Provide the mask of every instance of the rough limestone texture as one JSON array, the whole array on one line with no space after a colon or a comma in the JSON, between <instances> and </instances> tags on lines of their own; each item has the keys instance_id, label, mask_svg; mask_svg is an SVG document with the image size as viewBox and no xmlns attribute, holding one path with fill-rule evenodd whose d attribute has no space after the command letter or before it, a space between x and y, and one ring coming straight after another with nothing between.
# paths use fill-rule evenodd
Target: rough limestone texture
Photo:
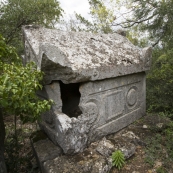
<instances>
[{"instance_id":1,"label":"rough limestone texture","mask_svg":"<svg viewBox=\"0 0 173 173\"><path fill-rule=\"evenodd\" d=\"M75 83L79 82L101 80L106 78L110 78L144 71L149 70L150 64L151 52L151 48L147 48L141 49L133 45L127 38L115 33L113 34L95 34L83 32L66 32L38 27L30 26L24 26L23 29L25 41L25 61L35 61L39 69L45 72L45 83L51 83L52 80L60 80L64 83Z\"/></svg>"},{"instance_id":2,"label":"rough limestone texture","mask_svg":"<svg viewBox=\"0 0 173 173\"><path fill-rule=\"evenodd\" d=\"M26 62L31 61L35 61L39 70L43 70L45 74L43 90L38 93L39 96L46 99L51 99L55 102L51 110L42 115L42 119L41 128L47 133L49 137L55 144L60 145L64 153L71 154L81 152L92 142L111 133L116 132L133 122L137 119L145 115L145 95L146 91L145 84L145 71L150 69L151 48L147 48L141 49L135 46L124 37L117 34L95 34L80 32L66 32L30 26L23 27L25 46L26 57L25 55ZM71 117L69 111L74 112ZM73 116L77 113L77 116Z\"/></svg>"},{"instance_id":3,"label":"rough limestone texture","mask_svg":"<svg viewBox=\"0 0 173 173\"><path fill-rule=\"evenodd\" d=\"M48 139L43 139L45 140L40 140L34 143L33 140L31 143L35 153L34 153L36 157L38 164L39 162L40 168L41 170L45 169L43 167L43 163L48 160L51 160L61 155L62 155L62 149L60 147L56 146Z\"/></svg>"},{"instance_id":4,"label":"rough limestone texture","mask_svg":"<svg viewBox=\"0 0 173 173\"><path fill-rule=\"evenodd\" d=\"M42 116L43 122L42 120L41 126L55 144L59 144L63 148L64 152L70 154L80 152L91 142L96 140L108 134L113 133L119 130L133 122L145 114L145 73L141 73L128 76L120 77L93 82L81 83L79 90L81 94L79 106L82 114L77 117L70 117L60 111L62 103L61 98L57 93L60 93L60 87L51 87L56 85L58 86L57 81L45 86L47 93L47 98L56 99L58 100L51 110ZM52 88L56 88L53 93L56 93L51 95Z\"/></svg>"},{"instance_id":5,"label":"rough limestone texture","mask_svg":"<svg viewBox=\"0 0 173 173\"><path fill-rule=\"evenodd\" d=\"M139 137L132 132L126 130L128 129L124 129L119 132L109 135L103 138L96 142L91 143L88 147L84 149L84 151L71 156L63 154L61 149L59 146L55 146L49 139L43 139L36 141L31 139L34 152L38 162L38 164L42 173L107 173L111 171L112 165L112 160L111 156L114 151L121 150L124 155L126 160L135 154L137 146L140 146L139 143L135 143L136 139L142 142ZM132 138L127 136L130 132L133 136ZM34 133L36 136L41 134Z\"/></svg>"}]
</instances>

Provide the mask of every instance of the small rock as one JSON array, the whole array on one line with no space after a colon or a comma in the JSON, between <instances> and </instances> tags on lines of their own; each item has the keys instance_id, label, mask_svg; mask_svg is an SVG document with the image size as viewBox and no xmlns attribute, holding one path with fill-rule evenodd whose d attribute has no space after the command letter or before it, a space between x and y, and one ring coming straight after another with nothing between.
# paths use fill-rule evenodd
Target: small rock
<instances>
[{"instance_id":1,"label":"small rock","mask_svg":"<svg viewBox=\"0 0 173 173\"><path fill-rule=\"evenodd\" d=\"M153 171L152 170L148 170L147 173L153 173Z\"/></svg>"},{"instance_id":2,"label":"small rock","mask_svg":"<svg viewBox=\"0 0 173 173\"><path fill-rule=\"evenodd\" d=\"M32 139L31 142L34 152L37 156L39 160L39 162L43 162L47 160L53 159L61 155L62 155L62 150L59 146L55 146L48 138L41 140L40 140L34 143L33 143Z\"/></svg>"},{"instance_id":3,"label":"small rock","mask_svg":"<svg viewBox=\"0 0 173 173\"><path fill-rule=\"evenodd\" d=\"M136 150L136 146L133 144L129 143L128 146L126 146L119 148L123 153L125 158L126 159L130 158L133 154L134 156L134 154Z\"/></svg>"},{"instance_id":4,"label":"small rock","mask_svg":"<svg viewBox=\"0 0 173 173\"><path fill-rule=\"evenodd\" d=\"M161 167L162 166L162 162L158 161L156 161L154 165L154 167L155 169Z\"/></svg>"},{"instance_id":5,"label":"small rock","mask_svg":"<svg viewBox=\"0 0 173 173\"><path fill-rule=\"evenodd\" d=\"M123 134L122 135L122 136L127 137L131 139L136 139L134 138L139 139L139 137L135 135L132 131L128 131L127 133Z\"/></svg>"},{"instance_id":6,"label":"small rock","mask_svg":"<svg viewBox=\"0 0 173 173\"><path fill-rule=\"evenodd\" d=\"M130 171L131 167L132 166L126 166L125 169L129 171Z\"/></svg>"},{"instance_id":7,"label":"small rock","mask_svg":"<svg viewBox=\"0 0 173 173\"><path fill-rule=\"evenodd\" d=\"M103 138L98 144L98 145L96 149L96 151L100 153L102 155L108 157L106 156L110 156L115 149L114 145L110 142L112 141L110 141L105 138Z\"/></svg>"},{"instance_id":8,"label":"small rock","mask_svg":"<svg viewBox=\"0 0 173 173\"><path fill-rule=\"evenodd\" d=\"M162 128L163 127L163 123L159 123L155 125L159 128Z\"/></svg>"},{"instance_id":9,"label":"small rock","mask_svg":"<svg viewBox=\"0 0 173 173\"><path fill-rule=\"evenodd\" d=\"M140 140L141 139L136 139L136 138L132 140L132 144L133 143L137 146L146 146L146 143Z\"/></svg>"},{"instance_id":10,"label":"small rock","mask_svg":"<svg viewBox=\"0 0 173 173\"><path fill-rule=\"evenodd\" d=\"M143 128L146 129L149 127L147 125L143 125Z\"/></svg>"}]
</instances>

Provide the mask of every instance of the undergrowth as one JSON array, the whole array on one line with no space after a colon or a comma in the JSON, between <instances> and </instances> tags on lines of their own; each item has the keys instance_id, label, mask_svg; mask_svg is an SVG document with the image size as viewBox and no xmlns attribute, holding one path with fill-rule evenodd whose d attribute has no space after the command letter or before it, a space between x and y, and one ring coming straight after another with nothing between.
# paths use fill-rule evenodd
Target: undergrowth
<instances>
[{"instance_id":1,"label":"undergrowth","mask_svg":"<svg viewBox=\"0 0 173 173\"><path fill-rule=\"evenodd\" d=\"M31 149L29 137L30 135L36 127L37 126L32 124L28 125L27 124L22 126L21 123L18 123L17 128L16 134L14 131L14 126L12 122L6 122L6 130L5 149L5 160L7 168L7 172L10 173L36 173L38 172L37 167L35 167L31 164L31 160L34 158L33 153ZM17 133L17 137L16 135Z\"/></svg>"},{"instance_id":2,"label":"undergrowth","mask_svg":"<svg viewBox=\"0 0 173 173\"><path fill-rule=\"evenodd\" d=\"M153 133L153 137L146 139L147 146L145 151L146 153L145 161L152 167L153 167L156 161L159 161L163 164L155 171L158 173L167 173L171 170L173 169L172 162L173 164L173 121L171 121L166 127L161 130L158 131L157 129L151 129Z\"/></svg>"}]
</instances>

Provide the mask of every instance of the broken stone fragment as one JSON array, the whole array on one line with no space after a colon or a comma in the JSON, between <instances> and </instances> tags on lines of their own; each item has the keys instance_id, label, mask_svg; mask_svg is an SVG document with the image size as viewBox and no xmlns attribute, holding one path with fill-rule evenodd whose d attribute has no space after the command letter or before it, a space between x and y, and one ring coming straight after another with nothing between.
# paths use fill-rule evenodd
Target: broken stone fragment
<instances>
[{"instance_id":1,"label":"broken stone fragment","mask_svg":"<svg viewBox=\"0 0 173 173\"><path fill-rule=\"evenodd\" d=\"M96 151L100 153L102 155L106 157L108 157L112 155L112 151L113 153L115 149L114 144L110 143L112 142L108 140L105 139L107 138L103 138L98 144L97 149L96 147Z\"/></svg>"},{"instance_id":2,"label":"broken stone fragment","mask_svg":"<svg viewBox=\"0 0 173 173\"><path fill-rule=\"evenodd\" d=\"M133 154L134 156L134 154L136 150L136 146L134 144L130 143L129 144L124 146L124 147L119 148L122 152L124 155L125 159L127 159L131 157Z\"/></svg>"}]
</instances>

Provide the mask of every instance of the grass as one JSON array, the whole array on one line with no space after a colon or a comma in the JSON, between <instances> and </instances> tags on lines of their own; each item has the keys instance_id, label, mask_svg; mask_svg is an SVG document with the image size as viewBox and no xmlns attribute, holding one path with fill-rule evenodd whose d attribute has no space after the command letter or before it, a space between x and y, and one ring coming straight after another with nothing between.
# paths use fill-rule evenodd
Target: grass
<instances>
[{"instance_id":1,"label":"grass","mask_svg":"<svg viewBox=\"0 0 173 173\"><path fill-rule=\"evenodd\" d=\"M150 129L153 131L153 137L151 138L146 139L146 142L147 146L145 151L146 153L145 161L152 167L154 167L155 162L158 161L162 162L162 166L156 169L157 173L168 173L170 169L171 171L173 168L172 164L173 162L173 122L170 122L166 127L161 130L156 129L158 128L157 126L155 130L154 128Z\"/></svg>"}]
</instances>

